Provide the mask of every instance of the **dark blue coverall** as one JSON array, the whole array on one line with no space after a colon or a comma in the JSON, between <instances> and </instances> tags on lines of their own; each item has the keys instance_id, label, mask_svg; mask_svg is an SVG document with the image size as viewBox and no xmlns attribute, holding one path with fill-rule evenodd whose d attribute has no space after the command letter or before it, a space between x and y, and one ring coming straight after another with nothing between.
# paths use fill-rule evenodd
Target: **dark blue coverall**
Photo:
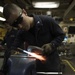
<instances>
[{"instance_id":1,"label":"dark blue coverall","mask_svg":"<svg viewBox=\"0 0 75 75\"><path fill-rule=\"evenodd\" d=\"M60 61L58 53L57 48L63 40L65 35L61 28L60 27L50 16L36 15L29 15L32 16L34 19L34 27L32 28L28 31L20 30L18 33L18 35L12 47L12 49L15 48L19 47L23 42L27 42L29 46L30 45L41 47L45 44L49 43L53 44L52 45L53 50L51 54L47 55L47 59L45 63L43 63L38 60L36 62L36 67L37 71L52 71L50 72L55 71L59 71L60 67L59 68L60 64Z\"/></svg>"}]
</instances>

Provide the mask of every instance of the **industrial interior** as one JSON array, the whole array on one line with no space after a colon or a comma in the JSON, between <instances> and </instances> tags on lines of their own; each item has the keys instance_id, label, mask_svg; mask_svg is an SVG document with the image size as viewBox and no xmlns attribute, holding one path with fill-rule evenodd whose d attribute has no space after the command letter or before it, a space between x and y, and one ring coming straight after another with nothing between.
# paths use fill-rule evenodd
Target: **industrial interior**
<instances>
[{"instance_id":1,"label":"industrial interior","mask_svg":"<svg viewBox=\"0 0 75 75\"><path fill-rule=\"evenodd\" d=\"M75 0L0 0L0 43L1 43L7 31L7 29L6 29L4 24L2 23L6 20L3 15L3 8L5 4L10 3L14 3L16 4L23 9L25 9L26 10L28 14L44 15L46 15L51 16L58 24L61 28L65 34L64 41L63 39L62 43L57 49L59 53L59 55L61 62L61 72L56 73L54 72L55 73L51 72L45 73L46 72L41 73L37 72L36 71L37 75L75 75ZM31 58L29 55L33 55L27 52L23 53L25 52L19 51L21 52L16 52L13 56L12 54L10 58L13 60L11 61L13 61L11 64L11 68L10 74L6 74L9 75L35 75L35 74L31 72L30 73L28 72L34 69L32 69L34 64L35 64L36 59L32 56ZM1 69L3 64L4 58L4 56L5 50L0 50L0 69ZM48 4L50 5L53 3L58 5L56 7L53 5L55 7L47 7ZM38 1L41 5L36 6L35 4L37 3ZM28 73L23 73L23 72L26 68L27 72ZM25 46L25 42L22 47L22 49L25 49L24 44ZM42 2L44 3L48 3L46 6L45 4L45 6L42 3ZM6 47L6 42L4 45L5 49ZM34 46L32 47L30 48L37 48ZM13 66L12 64L13 62L15 64ZM39 6L44 6L43 7L39 7ZM50 3L51 1L51 4L49 4ZM22 69L19 69L20 68Z\"/></svg>"}]
</instances>

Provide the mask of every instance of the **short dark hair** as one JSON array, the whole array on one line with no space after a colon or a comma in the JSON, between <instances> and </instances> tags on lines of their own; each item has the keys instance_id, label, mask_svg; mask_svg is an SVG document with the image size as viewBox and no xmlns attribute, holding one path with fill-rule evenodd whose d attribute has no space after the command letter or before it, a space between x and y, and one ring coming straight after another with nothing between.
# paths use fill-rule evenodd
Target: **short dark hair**
<instances>
[{"instance_id":1,"label":"short dark hair","mask_svg":"<svg viewBox=\"0 0 75 75\"><path fill-rule=\"evenodd\" d=\"M3 14L6 19L8 19L11 15L12 13L17 11L18 13L17 14L21 12L22 10L18 5L11 3L10 4L6 4L3 9Z\"/></svg>"}]
</instances>

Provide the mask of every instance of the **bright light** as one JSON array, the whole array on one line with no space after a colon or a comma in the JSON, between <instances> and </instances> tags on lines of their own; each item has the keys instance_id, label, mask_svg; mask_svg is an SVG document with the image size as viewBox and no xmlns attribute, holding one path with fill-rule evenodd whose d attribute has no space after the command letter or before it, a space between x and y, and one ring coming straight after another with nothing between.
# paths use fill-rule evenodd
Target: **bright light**
<instances>
[{"instance_id":1,"label":"bright light","mask_svg":"<svg viewBox=\"0 0 75 75\"><path fill-rule=\"evenodd\" d=\"M59 7L59 3L57 2L33 2L32 5L33 3L33 7L38 8L55 8Z\"/></svg>"},{"instance_id":2,"label":"bright light","mask_svg":"<svg viewBox=\"0 0 75 75\"><path fill-rule=\"evenodd\" d=\"M47 11L46 13L47 15L51 15L51 11Z\"/></svg>"},{"instance_id":3,"label":"bright light","mask_svg":"<svg viewBox=\"0 0 75 75\"><path fill-rule=\"evenodd\" d=\"M5 21L7 19L0 17L0 21Z\"/></svg>"},{"instance_id":4,"label":"bright light","mask_svg":"<svg viewBox=\"0 0 75 75\"><path fill-rule=\"evenodd\" d=\"M0 6L0 12L3 12L3 8L4 7Z\"/></svg>"},{"instance_id":5,"label":"bright light","mask_svg":"<svg viewBox=\"0 0 75 75\"><path fill-rule=\"evenodd\" d=\"M40 61L45 61L47 59L41 55L39 55L35 53L26 51L27 50L24 50L22 51L36 58L37 59L42 60Z\"/></svg>"},{"instance_id":6,"label":"bright light","mask_svg":"<svg viewBox=\"0 0 75 75\"><path fill-rule=\"evenodd\" d=\"M71 18L70 17L70 21L73 21L75 19Z\"/></svg>"}]
</instances>

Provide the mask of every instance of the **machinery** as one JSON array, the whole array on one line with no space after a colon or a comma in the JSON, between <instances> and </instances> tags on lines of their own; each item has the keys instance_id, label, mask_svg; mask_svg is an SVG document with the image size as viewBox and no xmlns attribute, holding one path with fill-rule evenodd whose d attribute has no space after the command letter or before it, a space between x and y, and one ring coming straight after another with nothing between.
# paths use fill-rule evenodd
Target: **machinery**
<instances>
[{"instance_id":1,"label":"machinery","mask_svg":"<svg viewBox=\"0 0 75 75\"><path fill-rule=\"evenodd\" d=\"M8 64L9 66L8 67L9 71L8 69L8 74L6 75L36 75L36 59L37 58L40 57L39 58L42 56L39 57L39 55L35 54L36 53L31 53L31 50L35 51L33 50L36 49L37 51L37 49L41 49L41 48L34 46L33 47L31 46L28 48L29 52L25 50L23 50L19 48L18 49L19 53L20 52L22 53L15 55L11 55L9 59L8 60ZM35 59L34 56L35 55L36 58ZM41 50L39 50L39 51L40 51ZM31 55L32 55L32 56L31 57Z\"/></svg>"},{"instance_id":2,"label":"machinery","mask_svg":"<svg viewBox=\"0 0 75 75\"><path fill-rule=\"evenodd\" d=\"M35 75L39 74L37 75L41 74L45 74L45 75L49 74L53 74L54 73L52 72L46 72L48 73L44 72L37 72L36 65L36 60L39 59L41 61L46 61L46 59L42 53L43 48L42 50L41 48L34 46L29 46L27 50L25 50L18 48L18 50L20 53L15 55L11 55L9 59L8 60L7 65L8 63L8 71L7 75ZM55 72L54 74L60 74L60 75L63 73L61 72ZM41 67L41 66L40 65L40 67Z\"/></svg>"},{"instance_id":3,"label":"machinery","mask_svg":"<svg viewBox=\"0 0 75 75\"><path fill-rule=\"evenodd\" d=\"M36 75L36 68L35 61L37 60L31 57L25 56L25 54L21 54L23 55L14 55L9 58L8 63L10 67L9 66L9 71L7 75Z\"/></svg>"}]
</instances>

